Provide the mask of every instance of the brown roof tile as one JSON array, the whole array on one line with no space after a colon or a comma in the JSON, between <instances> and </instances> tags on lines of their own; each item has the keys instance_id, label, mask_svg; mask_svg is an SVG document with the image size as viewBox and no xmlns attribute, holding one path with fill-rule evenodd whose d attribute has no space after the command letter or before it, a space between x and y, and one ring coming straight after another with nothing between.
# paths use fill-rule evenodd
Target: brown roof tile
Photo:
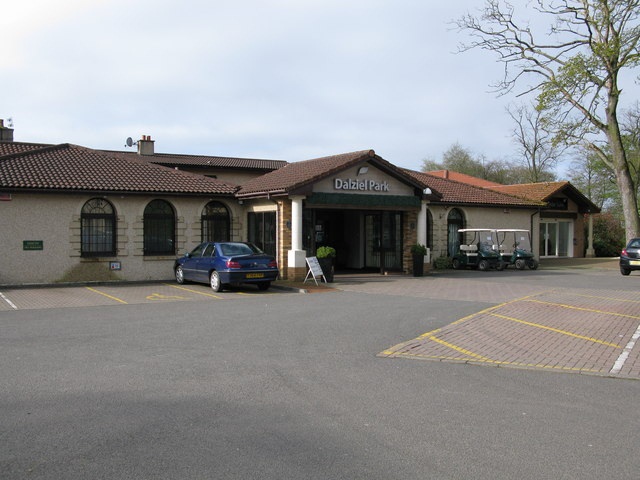
<instances>
[{"instance_id":1,"label":"brown roof tile","mask_svg":"<svg viewBox=\"0 0 640 480\"><path fill-rule=\"evenodd\" d=\"M120 152L126 155L140 158L152 163L167 166L187 166L191 167L237 169L247 170L274 171L288 164L286 161L278 160L256 159L213 156L157 153L150 155L140 155L135 152Z\"/></svg>"},{"instance_id":2,"label":"brown roof tile","mask_svg":"<svg viewBox=\"0 0 640 480\"><path fill-rule=\"evenodd\" d=\"M438 192L443 197L435 203L446 203L476 205L490 205L518 207L536 207L544 205L542 202L521 198L472 185L458 181L447 179L427 173L407 170L407 172L427 186Z\"/></svg>"},{"instance_id":3,"label":"brown roof tile","mask_svg":"<svg viewBox=\"0 0 640 480\"><path fill-rule=\"evenodd\" d=\"M397 167L376 155L374 150L363 150L354 152L330 156L298 162L289 163L278 170L254 179L244 184L237 193L238 196L251 196L289 194L297 190L308 186L322 179L356 165L360 163L370 162L390 174L402 179L406 182L413 184L417 187L422 186L416 179L408 175L404 170Z\"/></svg>"},{"instance_id":4,"label":"brown roof tile","mask_svg":"<svg viewBox=\"0 0 640 480\"><path fill-rule=\"evenodd\" d=\"M437 170L426 172L428 174L442 178L447 179L458 181L464 183L481 187L488 187L497 186L501 185L501 184L469 175L462 173L449 170Z\"/></svg>"},{"instance_id":5,"label":"brown roof tile","mask_svg":"<svg viewBox=\"0 0 640 480\"><path fill-rule=\"evenodd\" d=\"M79 191L140 192L178 194L209 194L232 195L238 187L218 180L156 165L121 153L100 151L69 144L63 144L30 150L0 157L0 188L9 189L21 189Z\"/></svg>"}]
</instances>

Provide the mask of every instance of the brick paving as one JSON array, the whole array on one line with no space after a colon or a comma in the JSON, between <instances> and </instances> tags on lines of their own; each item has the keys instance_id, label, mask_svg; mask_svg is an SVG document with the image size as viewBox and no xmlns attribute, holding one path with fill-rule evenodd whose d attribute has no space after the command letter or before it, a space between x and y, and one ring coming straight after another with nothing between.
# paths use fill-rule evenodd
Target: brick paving
<instances>
[{"instance_id":1,"label":"brick paving","mask_svg":"<svg viewBox=\"0 0 640 480\"><path fill-rule=\"evenodd\" d=\"M561 289L546 292L542 291L501 303L383 351L378 356L394 358L409 358L508 367L583 373L640 379L640 339L636 345L640 331L640 304L634 291L597 291Z\"/></svg>"}]
</instances>

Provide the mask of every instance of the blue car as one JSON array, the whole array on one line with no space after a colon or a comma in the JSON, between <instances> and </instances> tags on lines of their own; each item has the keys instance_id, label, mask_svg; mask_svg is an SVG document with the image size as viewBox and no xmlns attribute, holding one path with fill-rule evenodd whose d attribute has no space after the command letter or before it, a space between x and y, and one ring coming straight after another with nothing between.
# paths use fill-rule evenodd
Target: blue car
<instances>
[{"instance_id":1,"label":"blue car","mask_svg":"<svg viewBox=\"0 0 640 480\"><path fill-rule=\"evenodd\" d=\"M276 280L279 274L277 263L274 257L263 252L253 244L242 242L204 242L188 253L176 260L174 265L175 279L180 284L189 281L209 284L214 291L219 292L227 285L248 283L257 285L258 289L265 290L269 288L272 281Z\"/></svg>"}]
</instances>

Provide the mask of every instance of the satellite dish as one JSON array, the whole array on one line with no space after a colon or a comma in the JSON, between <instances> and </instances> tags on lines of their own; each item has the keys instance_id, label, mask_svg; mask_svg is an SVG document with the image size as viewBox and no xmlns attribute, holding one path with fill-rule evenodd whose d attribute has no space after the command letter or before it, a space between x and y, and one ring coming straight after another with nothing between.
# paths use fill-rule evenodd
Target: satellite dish
<instances>
[{"instance_id":1,"label":"satellite dish","mask_svg":"<svg viewBox=\"0 0 640 480\"><path fill-rule=\"evenodd\" d=\"M126 140L126 146L131 147L133 146L133 141L131 137L128 137Z\"/></svg>"}]
</instances>

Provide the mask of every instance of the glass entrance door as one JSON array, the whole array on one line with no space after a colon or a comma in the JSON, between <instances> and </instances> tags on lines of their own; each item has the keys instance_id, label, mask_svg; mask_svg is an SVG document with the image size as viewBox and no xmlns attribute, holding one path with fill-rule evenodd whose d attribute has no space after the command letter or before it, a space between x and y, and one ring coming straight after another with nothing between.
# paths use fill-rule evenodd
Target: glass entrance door
<instances>
[{"instance_id":1,"label":"glass entrance door","mask_svg":"<svg viewBox=\"0 0 640 480\"><path fill-rule=\"evenodd\" d=\"M387 270L402 270L402 215L398 212L381 212L379 213L369 213L365 214L365 268L373 268L378 269L382 273Z\"/></svg>"},{"instance_id":2,"label":"glass entrance door","mask_svg":"<svg viewBox=\"0 0 640 480\"><path fill-rule=\"evenodd\" d=\"M570 241L572 229L572 222L564 221L559 221L555 222L540 222L539 253L541 257L564 257L572 255L572 246Z\"/></svg>"}]
</instances>

